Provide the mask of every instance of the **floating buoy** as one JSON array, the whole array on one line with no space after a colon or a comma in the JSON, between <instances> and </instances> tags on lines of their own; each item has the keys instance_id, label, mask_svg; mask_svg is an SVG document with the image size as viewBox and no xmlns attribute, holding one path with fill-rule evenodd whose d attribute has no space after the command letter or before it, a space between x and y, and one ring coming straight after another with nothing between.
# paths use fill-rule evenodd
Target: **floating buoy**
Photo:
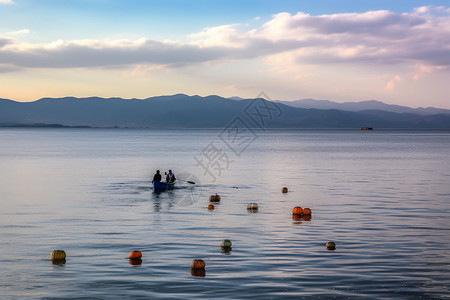
<instances>
[{"instance_id":1,"label":"floating buoy","mask_svg":"<svg viewBox=\"0 0 450 300\"><path fill-rule=\"evenodd\" d=\"M257 210L259 208L257 203L251 203L247 205L247 209L250 210Z\"/></svg>"},{"instance_id":2,"label":"floating buoy","mask_svg":"<svg viewBox=\"0 0 450 300\"><path fill-rule=\"evenodd\" d=\"M206 264L205 263L202 259L194 259L191 263L191 265L190 265L192 269L204 269Z\"/></svg>"},{"instance_id":3,"label":"floating buoy","mask_svg":"<svg viewBox=\"0 0 450 300\"><path fill-rule=\"evenodd\" d=\"M303 214L306 215L311 215L312 211L311 213L311 209L307 208L303 208Z\"/></svg>"},{"instance_id":4,"label":"floating buoy","mask_svg":"<svg viewBox=\"0 0 450 300\"><path fill-rule=\"evenodd\" d=\"M214 210L215 206L213 204L209 204L207 207L208 210Z\"/></svg>"},{"instance_id":5,"label":"floating buoy","mask_svg":"<svg viewBox=\"0 0 450 300\"><path fill-rule=\"evenodd\" d=\"M129 259L129 264L134 266L141 265L142 263L142 259L138 258L133 258L135 259Z\"/></svg>"},{"instance_id":6,"label":"floating buoy","mask_svg":"<svg viewBox=\"0 0 450 300\"><path fill-rule=\"evenodd\" d=\"M335 243L330 241L331 242L327 242L326 245L327 249L330 250L335 250L336 246L336 245Z\"/></svg>"},{"instance_id":7,"label":"floating buoy","mask_svg":"<svg viewBox=\"0 0 450 300\"><path fill-rule=\"evenodd\" d=\"M230 247L232 246L232 242L230 240L226 239L221 241L221 246L224 247Z\"/></svg>"},{"instance_id":8,"label":"floating buoy","mask_svg":"<svg viewBox=\"0 0 450 300\"><path fill-rule=\"evenodd\" d=\"M64 250L54 250L52 251L50 256L52 260L62 260L66 258L66 252L65 254Z\"/></svg>"},{"instance_id":9,"label":"floating buoy","mask_svg":"<svg viewBox=\"0 0 450 300\"><path fill-rule=\"evenodd\" d=\"M129 253L129 258L132 259L141 259L142 257L142 253L139 251L133 251Z\"/></svg>"},{"instance_id":10,"label":"floating buoy","mask_svg":"<svg viewBox=\"0 0 450 300\"><path fill-rule=\"evenodd\" d=\"M288 188L287 187L283 187L282 189L282 193L288 193Z\"/></svg>"},{"instance_id":11,"label":"floating buoy","mask_svg":"<svg viewBox=\"0 0 450 300\"><path fill-rule=\"evenodd\" d=\"M209 199L211 203L212 202L220 202L220 198L221 199L219 195L216 193L215 195L211 195Z\"/></svg>"},{"instance_id":12,"label":"floating buoy","mask_svg":"<svg viewBox=\"0 0 450 300\"><path fill-rule=\"evenodd\" d=\"M303 214L303 209L301 207L297 206L298 207L294 207L292 211L292 214L296 215L300 215Z\"/></svg>"}]
</instances>

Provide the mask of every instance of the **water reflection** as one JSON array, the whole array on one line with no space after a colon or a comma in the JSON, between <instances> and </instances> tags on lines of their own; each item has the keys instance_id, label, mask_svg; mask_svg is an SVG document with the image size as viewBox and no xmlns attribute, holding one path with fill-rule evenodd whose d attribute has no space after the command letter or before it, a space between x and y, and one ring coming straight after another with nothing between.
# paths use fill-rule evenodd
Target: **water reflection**
<instances>
[{"instance_id":1,"label":"water reflection","mask_svg":"<svg viewBox=\"0 0 450 300\"><path fill-rule=\"evenodd\" d=\"M205 277L206 273L206 270L204 269L197 269L191 268L191 275L195 277Z\"/></svg>"},{"instance_id":2,"label":"water reflection","mask_svg":"<svg viewBox=\"0 0 450 300\"><path fill-rule=\"evenodd\" d=\"M66 259L52 259L51 262L54 265L64 265L66 263Z\"/></svg>"},{"instance_id":3,"label":"water reflection","mask_svg":"<svg viewBox=\"0 0 450 300\"><path fill-rule=\"evenodd\" d=\"M293 223L294 224L302 224L301 219L302 221L302 216L300 215L294 214L292 215Z\"/></svg>"},{"instance_id":4,"label":"water reflection","mask_svg":"<svg viewBox=\"0 0 450 300\"><path fill-rule=\"evenodd\" d=\"M221 251L223 254L227 254L229 255L232 250L232 247L227 247L221 246Z\"/></svg>"},{"instance_id":5,"label":"water reflection","mask_svg":"<svg viewBox=\"0 0 450 300\"><path fill-rule=\"evenodd\" d=\"M311 221L312 217L311 215L302 215L292 214L293 224L302 224L302 221L307 221L305 222Z\"/></svg>"},{"instance_id":6,"label":"water reflection","mask_svg":"<svg viewBox=\"0 0 450 300\"><path fill-rule=\"evenodd\" d=\"M139 259L129 259L129 264L133 266L140 266L142 263L142 259L138 258Z\"/></svg>"},{"instance_id":7,"label":"water reflection","mask_svg":"<svg viewBox=\"0 0 450 300\"><path fill-rule=\"evenodd\" d=\"M180 184L181 185L176 185L174 189L165 191L152 190L151 198L154 203L154 211L159 213L162 209L169 210L175 207L186 207L191 206L201 199L202 196L200 187L196 185L192 185Z\"/></svg>"}]
</instances>

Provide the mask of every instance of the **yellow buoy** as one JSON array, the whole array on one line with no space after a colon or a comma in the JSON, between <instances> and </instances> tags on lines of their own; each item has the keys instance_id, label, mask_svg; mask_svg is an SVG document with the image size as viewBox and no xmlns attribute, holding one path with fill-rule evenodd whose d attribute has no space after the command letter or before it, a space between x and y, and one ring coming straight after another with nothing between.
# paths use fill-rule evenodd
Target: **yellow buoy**
<instances>
[{"instance_id":1,"label":"yellow buoy","mask_svg":"<svg viewBox=\"0 0 450 300\"><path fill-rule=\"evenodd\" d=\"M330 250L335 250L336 246L336 245L335 243L330 241L331 242L327 242L326 245L327 249Z\"/></svg>"},{"instance_id":2,"label":"yellow buoy","mask_svg":"<svg viewBox=\"0 0 450 300\"><path fill-rule=\"evenodd\" d=\"M65 254L64 250L54 250L52 251L50 256L52 260L62 260L66 258L66 252Z\"/></svg>"},{"instance_id":3,"label":"yellow buoy","mask_svg":"<svg viewBox=\"0 0 450 300\"><path fill-rule=\"evenodd\" d=\"M247 209L250 210L257 210L258 208L258 204L256 203L251 203L247 205Z\"/></svg>"}]
</instances>

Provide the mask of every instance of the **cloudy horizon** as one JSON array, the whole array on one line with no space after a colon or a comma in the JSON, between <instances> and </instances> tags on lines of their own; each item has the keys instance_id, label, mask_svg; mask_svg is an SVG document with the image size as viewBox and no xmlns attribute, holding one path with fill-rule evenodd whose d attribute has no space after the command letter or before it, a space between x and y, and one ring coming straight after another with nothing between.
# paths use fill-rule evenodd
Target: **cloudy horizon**
<instances>
[{"instance_id":1,"label":"cloudy horizon","mask_svg":"<svg viewBox=\"0 0 450 300\"><path fill-rule=\"evenodd\" d=\"M339 102L360 101L376 99L386 103L416 107L432 106L450 108L448 99L450 74L450 8L440 5L439 1L414 1L414 4L429 3L433 5L376 9L368 7L344 8L339 12L320 11L317 7L307 10L304 5L297 7L292 4L287 12L281 5L257 12L265 15L250 12L227 18L221 14L216 20L206 19L202 25L203 13L199 13L197 24L183 27L182 20L175 26L158 30L157 25L164 26L164 15L159 17L146 35L143 28L127 20L140 20L146 13L132 15L136 8L128 12L120 11L123 1L113 1L117 7L98 1L67 1L73 5L84 4L79 10L68 14L69 6L59 5L54 1L43 1L39 12L31 11L34 7L30 1L0 0L0 76L0 97L20 101L31 101L42 97L87 96L139 98L178 93L206 95L215 94L226 97L236 96L251 98L264 90L272 99L295 100L307 98L326 99ZM50 28L36 22L38 13L41 19L54 18L48 23L61 22L60 28ZM94 4L99 8L109 8L100 16L94 11L86 12ZM13 18L19 11L30 18ZM83 20L68 21L72 13ZM107 26L114 17L116 21L109 32ZM72 32L74 24L82 24L79 31ZM152 10L147 7L148 17L152 17ZM60 17L53 17L56 12L62 13ZM87 27L96 23L91 32Z\"/></svg>"}]
</instances>

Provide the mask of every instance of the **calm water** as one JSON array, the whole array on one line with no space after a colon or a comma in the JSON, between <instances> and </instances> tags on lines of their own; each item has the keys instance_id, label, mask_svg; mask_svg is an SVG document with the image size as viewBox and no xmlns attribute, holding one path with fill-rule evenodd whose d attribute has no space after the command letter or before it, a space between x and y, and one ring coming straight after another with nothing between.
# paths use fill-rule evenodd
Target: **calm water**
<instances>
[{"instance_id":1,"label":"calm water","mask_svg":"<svg viewBox=\"0 0 450 300\"><path fill-rule=\"evenodd\" d=\"M450 298L450 131L328 131L324 130L255 132L256 140L244 140L228 149L220 130L164 131L108 129L0 129L0 293L3 299L42 298L110 299L137 298L220 298L239 299L320 298L429 299ZM183 182L173 191L157 194L153 192L149 180L156 169L166 170L171 168L180 179L195 181L195 185ZM189 264L196 257L206 261L205 277L192 276ZM51 264L49 256L53 249L65 249L68 262L61 266ZM313 212L311 220L292 218L291 211L294 206L310 207ZM141 266L129 265L128 253L135 249L144 252ZM217 192L223 199L212 212L206 209L209 195ZM221 252L220 242L223 238L233 241L232 252ZM257 213L248 213L246 205L255 201L260 207ZM332 240L338 245L335 251L328 251L324 244ZM196 161L212 162L208 174ZM282 186L289 187L289 193L281 194Z\"/></svg>"}]
</instances>

